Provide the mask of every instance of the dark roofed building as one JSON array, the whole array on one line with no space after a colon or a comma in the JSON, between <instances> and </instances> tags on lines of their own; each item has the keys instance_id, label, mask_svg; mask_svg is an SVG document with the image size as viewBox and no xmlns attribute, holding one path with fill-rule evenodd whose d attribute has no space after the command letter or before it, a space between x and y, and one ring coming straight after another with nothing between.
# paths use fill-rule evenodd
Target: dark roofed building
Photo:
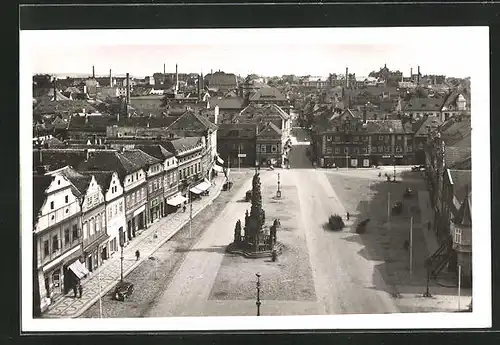
<instances>
[{"instance_id":1,"label":"dark roofed building","mask_svg":"<svg viewBox=\"0 0 500 345\"><path fill-rule=\"evenodd\" d=\"M286 97L278 89L271 87L259 88L261 89L256 90L249 95L248 99L250 103L264 104L273 103L277 105L282 106L287 105L288 101Z\"/></svg>"},{"instance_id":2,"label":"dark roofed building","mask_svg":"<svg viewBox=\"0 0 500 345\"><path fill-rule=\"evenodd\" d=\"M446 146L444 154L445 167L451 167L459 165L467 160L471 159L471 147L466 147Z\"/></svg>"},{"instance_id":3,"label":"dark roofed building","mask_svg":"<svg viewBox=\"0 0 500 345\"><path fill-rule=\"evenodd\" d=\"M127 158L130 161L138 165L145 170L146 170L152 165L161 163L163 162L159 159L154 157L141 150L127 150L121 153L121 154Z\"/></svg>"},{"instance_id":4,"label":"dark roofed building","mask_svg":"<svg viewBox=\"0 0 500 345\"><path fill-rule=\"evenodd\" d=\"M227 167L229 161L232 167L239 165L245 167L254 166L256 159L256 149L257 123L225 123L219 125L217 145L217 151ZM238 158L238 153L243 153L247 156Z\"/></svg>"},{"instance_id":5,"label":"dark roofed building","mask_svg":"<svg viewBox=\"0 0 500 345\"><path fill-rule=\"evenodd\" d=\"M105 151L98 151L94 152L88 160L83 162L78 166L77 170L86 171L115 171L118 175L122 181L125 176L132 173L140 170L141 166L136 163L131 161L126 157L122 154L116 151L112 150L107 150Z\"/></svg>"},{"instance_id":6,"label":"dark roofed building","mask_svg":"<svg viewBox=\"0 0 500 345\"><path fill-rule=\"evenodd\" d=\"M33 114L38 114L42 115L47 114L68 114L70 115L83 113L84 111L87 113L98 113L97 109L91 104L84 100L72 100L66 99L57 101L45 100L39 101L33 110Z\"/></svg>"},{"instance_id":7,"label":"dark roofed building","mask_svg":"<svg viewBox=\"0 0 500 345\"><path fill-rule=\"evenodd\" d=\"M409 115L414 118L418 118L427 115L432 116L430 115L441 116L441 110L444 99L442 98L419 98L415 97L408 101L403 108L403 112Z\"/></svg>"},{"instance_id":8,"label":"dark roofed building","mask_svg":"<svg viewBox=\"0 0 500 345\"><path fill-rule=\"evenodd\" d=\"M163 161L168 158L170 158L174 156L174 154L166 149L164 146L157 144L153 145L135 145L136 149L140 150L148 154L149 155L154 157Z\"/></svg>"},{"instance_id":9,"label":"dark roofed building","mask_svg":"<svg viewBox=\"0 0 500 345\"><path fill-rule=\"evenodd\" d=\"M202 149L202 137L184 137L186 138L181 138L169 141L165 141L160 144L167 150L173 153L177 156L181 155L186 152L197 148Z\"/></svg>"},{"instance_id":10,"label":"dark roofed building","mask_svg":"<svg viewBox=\"0 0 500 345\"><path fill-rule=\"evenodd\" d=\"M232 97L228 98L214 97L209 99L208 104L209 102L209 107L213 109L217 106L219 107L219 110L240 110L244 109L245 105L245 100L241 97Z\"/></svg>"},{"instance_id":11,"label":"dark roofed building","mask_svg":"<svg viewBox=\"0 0 500 345\"><path fill-rule=\"evenodd\" d=\"M90 175L94 176L97 182L100 186L104 194L105 193L106 193L110 185L111 180L113 175L113 171L79 171L80 174L85 175L90 177Z\"/></svg>"},{"instance_id":12,"label":"dark roofed building","mask_svg":"<svg viewBox=\"0 0 500 345\"><path fill-rule=\"evenodd\" d=\"M46 171L53 171L62 168L66 166L70 166L76 168L80 164L87 159L88 151L80 149L44 149L38 150L33 150L33 167L36 169L43 166Z\"/></svg>"},{"instance_id":13,"label":"dark roofed building","mask_svg":"<svg viewBox=\"0 0 500 345\"><path fill-rule=\"evenodd\" d=\"M401 120L367 120L366 125L366 131L370 133L405 133Z\"/></svg>"},{"instance_id":14,"label":"dark roofed building","mask_svg":"<svg viewBox=\"0 0 500 345\"><path fill-rule=\"evenodd\" d=\"M204 79L204 84L210 89L226 92L230 90L238 88L238 81L236 75L231 73L225 73L221 71L218 71L213 73L206 75Z\"/></svg>"}]
</instances>

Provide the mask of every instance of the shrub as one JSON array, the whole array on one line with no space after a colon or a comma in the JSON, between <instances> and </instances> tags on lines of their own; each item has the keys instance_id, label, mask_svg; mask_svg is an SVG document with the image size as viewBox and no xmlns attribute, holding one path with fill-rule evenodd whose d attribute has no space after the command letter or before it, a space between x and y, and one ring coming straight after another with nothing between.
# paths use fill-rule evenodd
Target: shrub
<instances>
[{"instance_id":1,"label":"shrub","mask_svg":"<svg viewBox=\"0 0 500 345\"><path fill-rule=\"evenodd\" d=\"M331 230L338 231L343 229L345 225L343 220L342 217L337 214L336 214L329 216L329 226Z\"/></svg>"}]
</instances>

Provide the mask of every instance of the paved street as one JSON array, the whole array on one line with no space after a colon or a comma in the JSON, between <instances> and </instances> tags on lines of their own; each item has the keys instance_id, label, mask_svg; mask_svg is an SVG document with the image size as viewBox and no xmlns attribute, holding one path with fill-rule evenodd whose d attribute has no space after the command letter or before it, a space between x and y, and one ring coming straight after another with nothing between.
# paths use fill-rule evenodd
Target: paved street
<instances>
[{"instance_id":1,"label":"paved street","mask_svg":"<svg viewBox=\"0 0 500 345\"><path fill-rule=\"evenodd\" d=\"M225 254L225 247L232 241L235 222L243 217L250 204L240 201L251 186L250 178L235 192L233 197L220 214L208 227L197 243L188 251L183 263L162 295L150 309L146 316L162 317L173 316L255 316L255 272L262 273L261 307L262 315L283 315L377 313L393 313L397 312L453 310L456 301L453 288L443 292L433 285L434 299L418 299L415 290L406 288L405 272L408 270L404 252L401 264L394 268L403 272L392 272L385 262L399 260L395 253L399 250L400 235L395 236L390 244L398 247L390 253L395 256L390 258L364 254L367 250L371 251L380 249L366 248L369 244L360 239L352 227L357 221L359 213L344 206L346 194L339 196L331 183L332 174L348 177L353 175L365 180L375 179L378 172L373 170L331 171L313 168L305 153L308 146L307 135L299 131L293 139L294 146L290 155L292 169L261 170L261 178L263 197L263 206L266 211L266 219L281 218L283 228L278 231L278 236L286 248L277 265L265 259L245 259L238 256ZM332 232L324 229L329 215L336 213L345 216L347 209L353 215L348 223L343 232ZM419 263L432 249L434 244L426 245L421 234L414 250L420 250ZM279 172L284 198L279 206L272 196L276 189L276 179ZM393 227L406 228L403 220L393 220ZM466 306L470 299L465 291L461 305ZM420 219L415 220L415 231L421 233ZM413 175L407 181L420 181L419 175ZM385 209L386 204L373 206ZM427 219L429 215L424 211L422 217Z\"/></svg>"}]
</instances>

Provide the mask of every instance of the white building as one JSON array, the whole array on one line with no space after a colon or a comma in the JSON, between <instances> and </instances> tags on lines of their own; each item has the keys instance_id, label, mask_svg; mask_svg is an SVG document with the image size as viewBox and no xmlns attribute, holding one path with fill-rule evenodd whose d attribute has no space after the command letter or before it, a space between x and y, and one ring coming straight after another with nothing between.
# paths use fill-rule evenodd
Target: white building
<instances>
[{"instance_id":1,"label":"white building","mask_svg":"<svg viewBox=\"0 0 500 345\"><path fill-rule=\"evenodd\" d=\"M81 227L80 220L81 210L79 201L77 197L78 192L71 182L57 170L50 175L42 174L33 175L33 240L36 276L34 280L34 298L42 312L46 310L54 298L69 291L74 283L74 277L71 273L69 267L74 264L81 266L79 259L82 253L81 240Z\"/></svg>"}]
</instances>

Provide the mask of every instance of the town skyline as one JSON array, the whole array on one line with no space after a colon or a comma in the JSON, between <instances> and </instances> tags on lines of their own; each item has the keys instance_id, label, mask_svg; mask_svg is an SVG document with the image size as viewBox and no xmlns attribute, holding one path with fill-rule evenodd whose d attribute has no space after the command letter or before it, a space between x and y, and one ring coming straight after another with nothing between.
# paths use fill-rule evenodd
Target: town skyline
<instances>
[{"instance_id":1,"label":"town skyline","mask_svg":"<svg viewBox=\"0 0 500 345\"><path fill-rule=\"evenodd\" d=\"M24 33L30 42L31 70L33 74L45 73L61 75L92 74L92 66L95 66L96 75L108 76L110 68L117 75L145 76L163 72L164 63L168 72L174 72L176 63L179 67L179 73L208 73L219 70L243 76L254 74L265 76L280 76L285 74L327 76L331 73L342 74L347 66L350 73L366 77L370 72L386 65L391 70L400 70L406 77L420 65L422 74L441 75L463 78L473 75L477 59L475 48L461 53L460 58L451 58L446 54L429 53L443 50L443 39L450 46L461 46L464 38L472 36L472 30L463 35L462 28L434 28L431 35L428 28L372 28L367 29L303 29L257 30L253 33L246 30L199 30L193 35L193 30L146 30L139 33L120 30L102 34L103 30L75 30L63 33L45 32ZM424 36L426 41L425 50L413 41ZM77 46L75 41L67 41L67 35L80 38ZM51 46L63 39L69 44ZM389 37L387 29L392 30ZM473 45L479 42L471 41Z\"/></svg>"}]
</instances>

